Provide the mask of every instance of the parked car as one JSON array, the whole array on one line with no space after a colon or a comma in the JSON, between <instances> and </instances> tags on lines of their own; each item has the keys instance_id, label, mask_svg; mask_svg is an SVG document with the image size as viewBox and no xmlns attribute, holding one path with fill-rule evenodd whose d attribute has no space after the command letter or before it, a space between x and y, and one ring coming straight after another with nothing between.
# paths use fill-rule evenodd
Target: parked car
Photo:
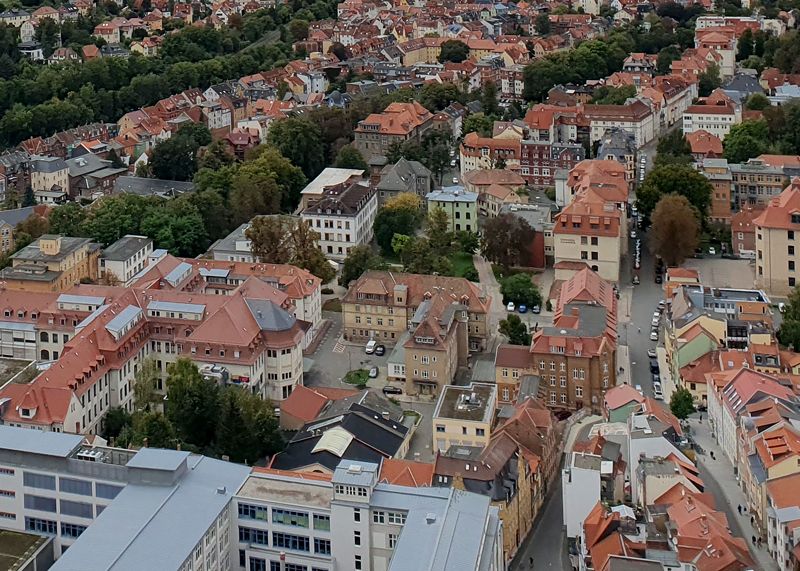
<instances>
[{"instance_id":1,"label":"parked car","mask_svg":"<svg viewBox=\"0 0 800 571\"><path fill-rule=\"evenodd\" d=\"M508 302L507 307L507 311L510 312L514 312L515 310L515 304L512 302Z\"/></svg>"},{"instance_id":2,"label":"parked car","mask_svg":"<svg viewBox=\"0 0 800 571\"><path fill-rule=\"evenodd\" d=\"M371 367L368 374L369 378L377 378L378 374L378 367Z\"/></svg>"},{"instance_id":3,"label":"parked car","mask_svg":"<svg viewBox=\"0 0 800 571\"><path fill-rule=\"evenodd\" d=\"M533 306L532 311L534 314L538 314L541 312L541 308L539 304Z\"/></svg>"},{"instance_id":4,"label":"parked car","mask_svg":"<svg viewBox=\"0 0 800 571\"><path fill-rule=\"evenodd\" d=\"M518 312L522 314L527 313L528 309L526 305L522 304L521 303L518 307Z\"/></svg>"},{"instance_id":5,"label":"parked car","mask_svg":"<svg viewBox=\"0 0 800 571\"><path fill-rule=\"evenodd\" d=\"M653 373L652 376L653 383L660 382L660 375L656 373Z\"/></svg>"},{"instance_id":6,"label":"parked car","mask_svg":"<svg viewBox=\"0 0 800 571\"><path fill-rule=\"evenodd\" d=\"M632 281L633 285L638 285L640 282L639 276L635 274L634 275Z\"/></svg>"},{"instance_id":7,"label":"parked car","mask_svg":"<svg viewBox=\"0 0 800 571\"><path fill-rule=\"evenodd\" d=\"M377 345L375 348L375 355L378 356L383 356L385 353L386 349L384 345Z\"/></svg>"},{"instance_id":8,"label":"parked car","mask_svg":"<svg viewBox=\"0 0 800 571\"><path fill-rule=\"evenodd\" d=\"M652 329L650 335L650 339L653 341L658 341L658 330L654 329Z\"/></svg>"},{"instance_id":9,"label":"parked car","mask_svg":"<svg viewBox=\"0 0 800 571\"><path fill-rule=\"evenodd\" d=\"M402 389L398 387L390 385L387 385L382 388L382 392L386 395L399 395L403 393Z\"/></svg>"},{"instance_id":10,"label":"parked car","mask_svg":"<svg viewBox=\"0 0 800 571\"><path fill-rule=\"evenodd\" d=\"M368 354L373 354L377 345L377 340L376 342L373 338L367 342L367 343L365 347L365 353Z\"/></svg>"},{"instance_id":11,"label":"parked car","mask_svg":"<svg viewBox=\"0 0 800 571\"><path fill-rule=\"evenodd\" d=\"M453 184L458 184L458 182L459 182L457 177L453 177L452 180Z\"/></svg>"},{"instance_id":12,"label":"parked car","mask_svg":"<svg viewBox=\"0 0 800 571\"><path fill-rule=\"evenodd\" d=\"M716 255L716 251L714 247L712 246L713 247L709 247L708 250L709 255Z\"/></svg>"},{"instance_id":13,"label":"parked car","mask_svg":"<svg viewBox=\"0 0 800 571\"><path fill-rule=\"evenodd\" d=\"M661 382L655 381L653 383L653 388L654 398L658 400L663 400L663 391L661 386Z\"/></svg>"},{"instance_id":14,"label":"parked car","mask_svg":"<svg viewBox=\"0 0 800 571\"><path fill-rule=\"evenodd\" d=\"M637 384L636 386L635 384L635 389L641 394L643 394L643 391L642 386Z\"/></svg>"},{"instance_id":15,"label":"parked car","mask_svg":"<svg viewBox=\"0 0 800 571\"><path fill-rule=\"evenodd\" d=\"M635 238L637 237L637 234L635 229L632 229L630 233L630 238L634 239Z\"/></svg>"},{"instance_id":16,"label":"parked car","mask_svg":"<svg viewBox=\"0 0 800 571\"><path fill-rule=\"evenodd\" d=\"M658 304L659 309L663 310L664 309L666 305L666 301L665 300L661 300Z\"/></svg>"},{"instance_id":17,"label":"parked car","mask_svg":"<svg viewBox=\"0 0 800 571\"><path fill-rule=\"evenodd\" d=\"M651 359L649 362L649 368L652 374L653 373L658 373L659 371L659 365L656 359Z\"/></svg>"},{"instance_id":18,"label":"parked car","mask_svg":"<svg viewBox=\"0 0 800 571\"><path fill-rule=\"evenodd\" d=\"M647 353L649 358L655 359L656 357L657 359L657 353L655 349L648 349Z\"/></svg>"},{"instance_id":19,"label":"parked car","mask_svg":"<svg viewBox=\"0 0 800 571\"><path fill-rule=\"evenodd\" d=\"M656 284L662 284L663 280L661 274L656 274L654 280Z\"/></svg>"}]
</instances>

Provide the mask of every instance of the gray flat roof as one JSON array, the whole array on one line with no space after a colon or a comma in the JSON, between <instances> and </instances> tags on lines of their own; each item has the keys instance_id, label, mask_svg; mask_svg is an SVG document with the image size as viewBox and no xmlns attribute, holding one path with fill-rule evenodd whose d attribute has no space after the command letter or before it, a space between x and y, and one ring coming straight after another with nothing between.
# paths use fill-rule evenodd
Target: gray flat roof
<instances>
[{"instance_id":1,"label":"gray flat roof","mask_svg":"<svg viewBox=\"0 0 800 571\"><path fill-rule=\"evenodd\" d=\"M116 316L106 324L106 328L109 332L116 333L120 332L127 324L138 316L138 315L142 313L142 309L136 306L128 305Z\"/></svg>"},{"instance_id":2,"label":"gray flat roof","mask_svg":"<svg viewBox=\"0 0 800 571\"><path fill-rule=\"evenodd\" d=\"M188 458L189 468L175 485L151 485L129 484L51 568L54 571L84 571L89 570L134 571L164 569L179 569L214 521L227 506L233 493L240 488L250 473L249 467L198 456ZM182 458L187 454L175 451L164 451L163 465L174 465L175 461L165 458L170 455ZM141 451L128 465L136 461Z\"/></svg>"},{"instance_id":3,"label":"gray flat roof","mask_svg":"<svg viewBox=\"0 0 800 571\"><path fill-rule=\"evenodd\" d=\"M97 296L89 296L66 294L61 294L57 299L57 303L68 303L84 305L102 305L105 301L105 297Z\"/></svg>"},{"instance_id":4,"label":"gray flat roof","mask_svg":"<svg viewBox=\"0 0 800 571\"><path fill-rule=\"evenodd\" d=\"M197 313L202 314L205 310L206 305L200 304L169 302L153 301L148 304L147 309L150 310L187 313Z\"/></svg>"},{"instance_id":5,"label":"gray flat roof","mask_svg":"<svg viewBox=\"0 0 800 571\"><path fill-rule=\"evenodd\" d=\"M103 251L102 257L108 260L123 261L128 259L142 249L146 247L148 243L152 243L152 239L144 236L126 235L115 242Z\"/></svg>"},{"instance_id":6,"label":"gray flat roof","mask_svg":"<svg viewBox=\"0 0 800 571\"><path fill-rule=\"evenodd\" d=\"M130 468L142 468L172 471L177 469L183 461L190 456L190 452L150 448L142 448L136 454L126 465Z\"/></svg>"},{"instance_id":7,"label":"gray flat roof","mask_svg":"<svg viewBox=\"0 0 800 571\"><path fill-rule=\"evenodd\" d=\"M83 441L83 436L52 432L27 429L0 425L0 449L60 457L68 457Z\"/></svg>"}]
</instances>

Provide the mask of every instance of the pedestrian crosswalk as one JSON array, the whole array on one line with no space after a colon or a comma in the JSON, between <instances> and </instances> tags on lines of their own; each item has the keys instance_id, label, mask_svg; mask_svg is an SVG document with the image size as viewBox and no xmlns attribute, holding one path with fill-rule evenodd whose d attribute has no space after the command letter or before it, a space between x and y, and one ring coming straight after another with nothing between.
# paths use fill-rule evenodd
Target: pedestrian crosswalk
<instances>
[{"instance_id":1,"label":"pedestrian crosswalk","mask_svg":"<svg viewBox=\"0 0 800 571\"><path fill-rule=\"evenodd\" d=\"M344 353L345 349L345 345L340 341L338 341L335 345L332 350L333 353Z\"/></svg>"}]
</instances>

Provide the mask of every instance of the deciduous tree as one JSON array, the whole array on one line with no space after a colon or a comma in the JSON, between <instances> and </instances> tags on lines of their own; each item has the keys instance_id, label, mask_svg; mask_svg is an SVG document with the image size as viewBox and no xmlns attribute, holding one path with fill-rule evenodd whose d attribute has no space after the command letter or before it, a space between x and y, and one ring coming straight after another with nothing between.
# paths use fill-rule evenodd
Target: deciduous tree
<instances>
[{"instance_id":1,"label":"deciduous tree","mask_svg":"<svg viewBox=\"0 0 800 571\"><path fill-rule=\"evenodd\" d=\"M672 395L670 399L670 410L674 416L680 420L684 420L690 416L695 410L692 393L686 387L678 387Z\"/></svg>"},{"instance_id":2,"label":"deciduous tree","mask_svg":"<svg viewBox=\"0 0 800 571\"><path fill-rule=\"evenodd\" d=\"M530 275L525 273L519 273L506 277L501 280L501 291L504 303L513 302L517 305L523 304L532 307L536 305L541 305L542 299L538 287L533 282Z\"/></svg>"},{"instance_id":3,"label":"deciduous tree","mask_svg":"<svg viewBox=\"0 0 800 571\"><path fill-rule=\"evenodd\" d=\"M518 315L514 314L509 314L506 319L500 321L499 326L499 331L508 338L508 342L513 345L521 345L526 346L531 344L531 335L528 331L528 326L522 321Z\"/></svg>"},{"instance_id":4,"label":"deciduous tree","mask_svg":"<svg viewBox=\"0 0 800 571\"><path fill-rule=\"evenodd\" d=\"M651 251L662 258L668 266L678 266L695 251L699 242L700 223L697 218L697 212L685 196L671 194L661 198L651 216L652 226L649 233L649 246Z\"/></svg>"},{"instance_id":5,"label":"deciduous tree","mask_svg":"<svg viewBox=\"0 0 800 571\"><path fill-rule=\"evenodd\" d=\"M526 263L527 248L532 244L536 231L524 220L511 214L503 214L495 218L489 219L484 226L482 248L482 253L488 260L498 263L506 269Z\"/></svg>"},{"instance_id":6,"label":"deciduous tree","mask_svg":"<svg viewBox=\"0 0 800 571\"><path fill-rule=\"evenodd\" d=\"M733 126L724 141L724 155L727 160L732 163L741 163L758 156L768 150L769 144L769 129L766 121L762 120L750 120Z\"/></svg>"},{"instance_id":7,"label":"deciduous tree","mask_svg":"<svg viewBox=\"0 0 800 571\"><path fill-rule=\"evenodd\" d=\"M702 218L706 215L711 202L712 188L707 178L689 166L671 164L656 166L648 175L637 193L638 207L643 216L650 216L656 205L666 194L678 194L687 198L692 206L696 208Z\"/></svg>"},{"instance_id":8,"label":"deciduous tree","mask_svg":"<svg viewBox=\"0 0 800 571\"><path fill-rule=\"evenodd\" d=\"M340 285L347 287L351 281L355 280L368 270L377 269L384 265L382 260L369 245L360 245L350 249L350 250L342 265L342 269L339 281Z\"/></svg>"},{"instance_id":9,"label":"deciduous tree","mask_svg":"<svg viewBox=\"0 0 800 571\"><path fill-rule=\"evenodd\" d=\"M352 145L345 145L338 151L334 165L336 168L357 169L361 169L367 172L368 166L364 158L358 150Z\"/></svg>"},{"instance_id":10,"label":"deciduous tree","mask_svg":"<svg viewBox=\"0 0 800 571\"><path fill-rule=\"evenodd\" d=\"M314 179L324 168L325 157L321 130L319 126L307 118L301 117L291 117L272 122L268 135L270 143L276 147L280 153L292 163L300 168L308 179Z\"/></svg>"},{"instance_id":11,"label":"deciduous tree","mask_svg":"<svg viewBox=\"0 0 800 571\"><path fill-rule=\"evenodd\" d=\"M469 47L463 42L459 40L447 40L441 44L439 59L440 62L449 62L460 63L467 59L469 55Z\"/></svg>"}]
</instances>

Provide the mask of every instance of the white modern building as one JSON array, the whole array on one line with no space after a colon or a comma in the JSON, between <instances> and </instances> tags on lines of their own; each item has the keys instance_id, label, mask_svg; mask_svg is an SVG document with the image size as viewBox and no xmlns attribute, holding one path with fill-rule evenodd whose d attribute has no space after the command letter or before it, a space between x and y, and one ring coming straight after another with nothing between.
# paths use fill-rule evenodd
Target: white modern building
<instances>
[{"instance_id":1,"label":"white modern building","mask_svg":"<svg viewBox=\"0 0 800 571\"><path fill-rule=\"evenodd\" d=\"M151 254L153 250L153 241L149 237L133 235L126 235L115 242L103 251L99 260L99 269L98 274L103 282L113 285L121 285L128 288L136 275L147 267L151 260Z\"/></svg>"},{"instance_id":2,"label":"white modern building","mask_svg":"<svg viewBox=\"0 0 800 571\"><path fill-rule=\"evenodd\" d=\"M580 534L584 520L600 499L601 481L601 470L603 466L603 460L601 456L574 452L567 456L566 465L562 472L563 521L566 528L568 537L575 537Z\"/></svg>"},{"instance_id":3,"label":"white modern building","mask_svg":"<svg viewBox=\"0 0 800 571\"><path fill-rule=\"evenodd\" d=\"M379 483L379 468L377 464L343 460L332 475L255 469L236 495L235 501L239 532L239 564L247 571L427 571L473 569L477 571L500 571L504 569L502 559L502 526L497 508L490 506L489 497L449 488L416 488Z\"/></svg>"}]
</instances>

